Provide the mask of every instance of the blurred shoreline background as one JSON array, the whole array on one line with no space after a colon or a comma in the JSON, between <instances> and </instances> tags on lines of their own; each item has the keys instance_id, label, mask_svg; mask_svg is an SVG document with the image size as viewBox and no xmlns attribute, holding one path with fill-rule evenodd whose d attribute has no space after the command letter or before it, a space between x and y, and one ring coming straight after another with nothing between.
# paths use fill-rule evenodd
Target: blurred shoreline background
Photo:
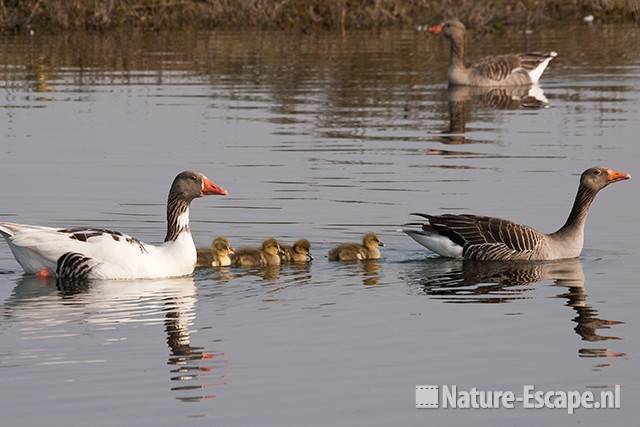
<instances>
[{"instance_id":1,"label":"blurred shoreline background","mask_svg":"<svg viewBox=\"0 0 640 427\"><path fill-rule=\"evenodd\" d=\"M640 22L640 0L487 0L483 1L421 0L0 0L0 32L15 32L104 31L123 28L135 28L160 31L186 28L209 29L251 29L287 30L304 32L417 26L457 16L471 28L482 31L499 31L507 27L519 27L524 29L550 22L569 22L579 20L602 22Z\"/></svg>"}]
</instances>

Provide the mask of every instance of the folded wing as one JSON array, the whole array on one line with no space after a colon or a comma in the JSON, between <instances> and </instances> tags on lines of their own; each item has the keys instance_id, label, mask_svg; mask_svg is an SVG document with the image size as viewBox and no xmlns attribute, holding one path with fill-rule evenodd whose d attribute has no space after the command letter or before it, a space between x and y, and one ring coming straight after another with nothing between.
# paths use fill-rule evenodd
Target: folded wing
<instances>
[{"instance_id":1,"label":"folded wing","mask_svg":"<svg viewBox=\"0 0 640 427\"><path fill-rule=\"evenodd\" d=\"M532 258L541 248L544 243L545 235L527 226L498 218L469 215L445 215L435 216L423 214L416 214L429 220L421 227L425 233L434 233L447 238L456 244L462 247L462 258L476 260L507 260Z\"/></svg>"}]
</instances>

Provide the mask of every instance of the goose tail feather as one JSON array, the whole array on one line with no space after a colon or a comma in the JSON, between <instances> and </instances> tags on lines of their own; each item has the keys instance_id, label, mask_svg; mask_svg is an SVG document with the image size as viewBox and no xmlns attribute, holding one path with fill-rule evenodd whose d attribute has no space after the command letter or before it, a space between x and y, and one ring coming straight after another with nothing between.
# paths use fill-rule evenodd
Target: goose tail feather
<instances>
[{"instance_id":1,"label":"goose tail feather","mask_svg":"<svg viewBox=\"0 0 640 427\"><path fill-rule=\"evenodd\" d=\"M454 242L447 237L439 234L421 230L407 229L401 230L422 246L439 255L444 257L455 258L462 258L463 247Z\"/></svg>"}]
</instances>

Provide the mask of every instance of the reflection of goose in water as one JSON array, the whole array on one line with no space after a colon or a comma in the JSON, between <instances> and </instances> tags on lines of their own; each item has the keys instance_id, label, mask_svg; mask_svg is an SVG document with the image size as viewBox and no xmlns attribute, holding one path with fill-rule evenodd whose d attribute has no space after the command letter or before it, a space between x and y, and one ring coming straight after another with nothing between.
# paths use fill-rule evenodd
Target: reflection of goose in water
<instances>
[{"instance_id":1,"label":"reflection of goose in water","mask_svg":"<svg viewBox=\"0 0 640 427\"><path fill-rule=\"evenodd\" d=\"M528 294L533 288L534 283L545 280L553 281L556 286L566 287L568 291L560 293L556 297L567 299L566 305L572 308L578 315L572 319L576 324L574 330L584 341L599 342L610 340L622 340L620 336L600 335L600 331L623 322L598 318L598 311L588 304L584 284L585 279L581 261L577 259L549 262L486 262L431 259L423 264L423 268L409 273L407 279L410 286L417 288L420 292L448 303L504 303L516 300L530 298ZM580 348L579 353L580 357L617 357L627 355L602 348Z\"/></svg>"},{"instance_id":2,"label":"reflection of goose in water","mask_svg":"<svg viewBox=\"0 0 640 427\"><path fill-rule=\"evenodd\" d=\"M368 260L360 263L360 268L362 272L363 280L363 284L369 286L377 285L380 279L380 264L378 260Z\"/></svg>"},{"instance_id":3,"label":"reflection of goose in water","mask_svg":"<svg viewBox=\"0 0 640 427\"><path fill-rule=\"evenodd\" d=\"M449 86L448 95L449 128L443 134L440 141L446 144L462 144L466 142L465 138L466 126L472 107L477 107L500 110L533 109L540 109L548 106L548 102L542 89L536 85L531 86L497 87L492 88L465 86Z\"/></svg>"},{"instance_id":4,"label":"reflection of goose in water","mask_svg":"<svg viewBox=\"0 0 640 427\"><path fill-rule=\"evenodd\" d=\"M355 261L342 263L339 269L340 272L344 272L346 277L361 278L363 286L374 286L378 284L381 278L380 273L381 265L378 259L368 259L370 260Z\"/></svg>"},{"instance_id":5,"label":"reflection of goose in water","mask_svg":"<svg viewBox=\"0 0 640 427\"><path fill-rule=\"evenodd\" d=\"M195 307L197 299L195 281L191 278L183 278L119 282L115 281L95 281L79 283L71 283L28 276L23 276L3 306L3 317L9 321L14 320L28 324L31 329L45 331L55 326L78 322L91 325L96 325L100 328L113 326L118 328L163 325L169 350L168 363L170 367L169 375L172 382L171 390L177 393L176 399L183 401L197 401L214 396L203 391L207 388L222 383L224 375L218 373L220 355L191 344L191 329L195 316ZM206 376L210 378L213 373L218 377L209 383L204 382ZM125 336L132 336L124 331Z\"/></svg>"},{"instance_id":6,"label":"reflection of goose in water","mask_svg":"<svg viewBox=\"0 0 640 427\"><path fill-rule=\"evenodd\" d=\"M49 84L55 77L51 75L52 71L50 60L47 56L40 55L36 58L33 58L30 64L25 66L25 73L24 80L29 83L31 90L42 93L51 91L51 88ZM40 101L50 101L52 98L42 96L37 98Z\"/></svg>"}]
</instances>

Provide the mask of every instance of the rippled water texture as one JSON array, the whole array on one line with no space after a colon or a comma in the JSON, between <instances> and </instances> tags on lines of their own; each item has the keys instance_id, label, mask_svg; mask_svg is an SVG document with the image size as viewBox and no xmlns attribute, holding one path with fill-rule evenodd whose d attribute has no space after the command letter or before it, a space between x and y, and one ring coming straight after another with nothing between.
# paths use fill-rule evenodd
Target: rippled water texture
<instances>
[{"instance_id":1,"label":"rippled water texture","mask_svg":"<svg viewBox=\"0 0 640 427\"><path fill-rule=\"evenodd\" d=\"M409 31L308 36L262 33L193 33L4 37L0 39L0 220L57 226L96 225L126 232L150 243L164 238L164 204L170 181L183 168L199 169L230 191L230 197L197 199L190 210L195 241L204 247L217 235L227 235L234 246L258 243L263 237L309 238L316 260L309 266L263 271L241 270L197 271L193 277L159 281L99 282L77 287L24 276L5 243L0 244L0 405L6 425L140 425L297 425L441 425L447 424L629 426L639 417L640 294L637 279L639 193L636 179L608 187L597 197L589 221L582 259L548 264L493 265L434 259L398 230L414 211L472 213L502 216L552 232L564 222L577 187L579 172L600 164L635 174L640 170L640 30L625 26L564 26L526 34L470 39L470 56L535 49L560 52L540 84L549 105L545 108L518 91L448 91L445 83L447 52L442 40ZM598 390L622 383L622 410L565 412L561 411L463 411L414 409L415 384L443 384L517 391L526 383L552 390ZM371 229L385 242L382 261L356 264L331 264L324 255L335 242L355 240Z\"/></svg>"}]
</instances>

